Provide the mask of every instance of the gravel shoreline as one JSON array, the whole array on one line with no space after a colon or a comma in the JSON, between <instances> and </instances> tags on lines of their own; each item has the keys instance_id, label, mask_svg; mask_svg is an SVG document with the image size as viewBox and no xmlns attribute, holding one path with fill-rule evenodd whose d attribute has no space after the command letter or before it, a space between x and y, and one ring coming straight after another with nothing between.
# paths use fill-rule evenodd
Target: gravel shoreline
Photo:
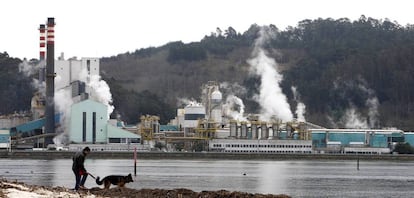
<instances>
[{"instance_id":1,"label":"gravel shoreline","mask_svg":"<svg viewBox=\"0 0 414 198\"><path fill-rule=\"evenodd\" d=\"M132 189L125 187L124 188L114 187L106 190L96 187L86 190L76 192L72 190L62 187L53 187L45 186L29 185L15 181L8 181L3 178L0 182L0 197L11 198L17 198L62 197L75 198L79 197L86 198L120 197L137 198L214 198L290 198L290 196L281 194L281 195L264 194L240 192L232 192L224 190L214 191L205 191L197 192L187 189L174 189L170 190L160 189Z\"/></svg>"}]
</instances>

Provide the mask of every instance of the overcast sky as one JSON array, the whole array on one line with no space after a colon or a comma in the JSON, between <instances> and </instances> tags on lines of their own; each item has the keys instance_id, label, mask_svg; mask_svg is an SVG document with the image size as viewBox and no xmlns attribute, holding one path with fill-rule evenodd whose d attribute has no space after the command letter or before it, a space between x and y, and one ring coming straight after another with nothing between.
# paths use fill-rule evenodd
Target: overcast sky
<instances>
[{"instance_id":1,"label":"overcast sky","mask_svg":"<svg viewBox=\"0 0 414 198\"><path fill-rule=\"evenodd\" d=\"M414 24L414 4L409 0L343 0L339 1L331 0L189 0L7 0L1 2L0 15L1 26L0 39L0 52L6 51L11 57L24 58L39 58L39 24L45 23L48 17L54 17L56 22L55 31L55 57L59 56L61 52L65 52L65 58L76 57L99 57L116 55L122 53L135 51L136 49L161 46L171 41L176 41L180 40L186 43L194 41L199 41L205 36L215 31L218 26L223 30L231 26L238 32L242 33L248 29L251 24L266 25L273 24L283 31L288 26L296 26L298 22L304 19L331 18L335 19L346 17L352 20L356 20L362 15L379 19L387 18L392 21L396 21L401 25Z\"/></svg>"}]
</instances>

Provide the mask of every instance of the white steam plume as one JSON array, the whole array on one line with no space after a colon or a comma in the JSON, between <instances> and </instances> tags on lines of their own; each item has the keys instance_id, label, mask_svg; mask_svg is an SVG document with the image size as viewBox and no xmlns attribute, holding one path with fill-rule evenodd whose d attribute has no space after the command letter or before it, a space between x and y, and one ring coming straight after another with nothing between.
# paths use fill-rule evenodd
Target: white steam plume
<instances>
[{"instance_id":1,"label":"white steam plume","mask_svg":"<svg viewBox=\"0 0 414 198\"><path fill-rule=\"evenodd\" d=\"M368 128L368 124L366 118L364 118L358 113L354 107L350 107L352 108L346 110L345 116L343 117L345 124L345 128L361 128L365 129Z\"/></svg>"},{"instance_id":2,"label":"white steam plume","mask_svg":"<svg viewBox=\"0 0 414 198\"><path fill-rule=\"evenodd\" d=\"M103 80L101 80L101 77L97 75L93 75L90 77L90 81L87 85L91 87L91 94L94 99L104 104L108 107L107 118L108 120L114 109L114 107L112 104L112 95L110 91L110 89L107 83Z\"/></svg>"},{"instance_id":3,"label":"white steam plume","mask_svg":"<svg viewBox=\"0 0 414 198\"><path fill-rule=\"evenodd\" d=\"M366 100L366 104L368 108L368 115L370 128L376 128L378 125L378 120L379 114L378 110L379 102L377 97L371 97Z\"/></svg>"},{"instance_id":4,"label":"white steam plume","mask_svg":"<svg viewBox=\"0 0 414 198\"><path fill-rule=\"evenodd\" d=\"M340 89L340 85L341 87L346 90L356 91L360 91L365 94L366 99L365 102L368 112L365 117L357 112L356 107L350 102L350 108L346 110L345 115L340 119L345 125L346 128L377 128L379 125L378 119L379 115L378 106L379 108L379 102L374 90L368 88L368 84L362 77L358 77L356 81L344 81L346 82L339 81L334 83L335 89ZM342 97L346 97L346 92L343 93Z\"/></svg>"},{"instance_id":5,"label":"white steam plume","mask_svg":"<svg viewBox=\"0 0 414 198\"><path fill-rule=\"evenodd\" d=\"M244 115L244 111L245 107L243 102L241 99L234 95L228 95L226 99L225 104L223 104L223 110L225 115L235 120L241 121L245 121L247 120L245 116Z\"/></svg>"},{"instance_id":6,"label":"white steam plume","mask_svg":"<svg viewBox=\"0 0 414 198\"><path fill-rule=\"evenodd\" d=\"M45 65L45 61L41 61L36 64L37 63L31 63L24 59L19 65L19 71L23 73L24 75L28 77L33 76L37 77L39 76L39 72L42 67L43 69ZM46 84L44 81L42 82L39 81L39 79L33 78L31 84L32 87L40 93L41 93L42 96L45 97L46 89Z\"/></svg>"},{"instance_id":7,"label":"white steam plume","mask_svg":"<svg viewBox=\"0 0 414 198\"><path fill-rule=\"evenodd\" d=\"M297 120L301 122L306 122L305 116L304 116L306 112L306 107L304 103L300 102L299 103L298 101L296 110L295 112L297 116Z\"/></svg>"},{"instance_id":8,"label":"white steam plume","mask_svg":"<svg viewBox=\"0 0 414 198\"><path fill-rule=\"evenodd\" d=\"M254 49L252 53L252 58L247 61L251 67L251 71L255 74L261 77L261 84L259 94L257 98L256 98L261 107L261 120L270 120L274 116L284 121L291 121L293 117L290 107L287 101L287 98L282 91L280 84L283 78L283 77L277 70L278 66L274 59L268 57L266 51L263 47L266 41L275 35L270 32L268 27L262 27L259 32L259 37L255 41Z\"/></svg>"},{"instance_id":9,"label":"white steam plume","mask_svg":"<svg viewBox=\"0 0 414 198\"><path fill-rule=\"evenodd\" d=\"M224 91L222 92L228 95L243 95L247 93L247 92L246 88L236 82L232 83L227 82L224 82L220 83L220 89Z\"/></svg>"},{"instance_id":10,"label":"white steam plume","mask_svg":"<svg viewBox=\"0 0 414 198\"><path fill-rule=\"evenodd\" d=\"M178 98L177 101L177 106L201 106L202 104L193 99L183 98Z\"/></svg>"},{"instance_id":11,"label":"white steam plume","mask_svg":"<svg viewBox=\"0 0 414 198\"><path fill-rule=\"evenodd\" d=\"M291 88L294 98L294 99L297 103L296 111L295 112L297 116L297 120L301 122L306 122L305 115L306 111L306 107L304 103L300 101L299 92L298 94L297 90L295 86L292 86Z\"/></svg>"},{"instance_id":12,"label":"white steam plume","mask_svg":"<svg viewBox=\"0 0 414 198\"><path fill-rule=\"evenodd\" d=\"M367 105L368 111L368 120L369 126L370 128L374 128L378 127L379 123L378 125L379 110L378 112L379 103L378 99L376 96L375 91L369 88L367 88L366 82L361 77L360 81L363 82L359 84L359 88L363 91L368 95L368 97L365 102L366 107Z\"/></svg>"},{"instance_id":13,"label":"white steam plume","mask_svg":"<svg viewBox=\"0 0 414 198\"><path fill-rule=\"evenodd\" d=\"M55 106L57 111L60 112L60 119L62 123L59 128L58 131L62 131L58 135L53 138L53 140L56 145L60 145L68 143L68 128L66 127L70 126L70 115L71 107L74 102L72 99L72 94L70 89L61 89L57 91L56 90L54 97Z\"/></svg>"},{"instance_id":14,"label":"white steam plume","mask_svg":"<svg viewBox=\"0 0 414 198\"><path fill-rule=\"evenodd\" d=\"M114 109L114 107L112 104L113 100L112 99L112 95L110 91L110 89L107 83L103 80L101 78L99 75L88 75L88 73L86 69L84 69L80 72L79 76L79 80L85 82L87 87L90 88L89 93L89 97L97 101L106 105L108 109L107 116L108 120L110 116Z\"/></svg>"}]
</instances>

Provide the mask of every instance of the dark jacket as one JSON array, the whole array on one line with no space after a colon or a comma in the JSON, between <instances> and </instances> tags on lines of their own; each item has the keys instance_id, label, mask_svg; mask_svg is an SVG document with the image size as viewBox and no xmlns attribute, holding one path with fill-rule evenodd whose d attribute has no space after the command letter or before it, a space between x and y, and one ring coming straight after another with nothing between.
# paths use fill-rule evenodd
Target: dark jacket
<instances>
[{"instance_id":1,"label":"dark jacket","mask_svg":"<svg viewBox=\"0 0 414 198\"><path fill-rule=\"evenodd\" d=\"M72 170L77 173L81 172L79 171L86 172L87 172L84 166L85 156L83 152L84 151L80 151L78 152L74 155L72 159L73 159L73 161Z\"/></svg>"}]
</instances>

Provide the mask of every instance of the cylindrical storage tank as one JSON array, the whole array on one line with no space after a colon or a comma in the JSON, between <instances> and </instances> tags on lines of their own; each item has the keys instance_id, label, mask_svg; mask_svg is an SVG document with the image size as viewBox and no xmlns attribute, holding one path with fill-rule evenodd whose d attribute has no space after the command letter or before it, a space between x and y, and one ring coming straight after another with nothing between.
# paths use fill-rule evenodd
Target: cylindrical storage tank
<instances>
[{"instance_id":1,"label":"cylindrical storage tank","mask_svg":"<svg viewBox=\"0 0 414 198\"><path fill-rule=\"evenodd\" d=\"M211 100L212 104L217 104L221 103L222 99L222 95L220 91L218 90L216 90L212 92L211 96Z\"/></svg>"},{"instance_id":2,"label":"cylindrical storage tank","mask_svg":"<svg viewBox=\"0 0 414 198\"><path fill-rule=\"evenodd\" d=\"M298 140L299 138L299 133L296 131L294 131L293 134L293 138L294 140Z\"/></svg>"},{"instance_id":3,"label":"cylindrical storage tank","mask_svg":"<svg viewBox=\"0 0 414 198\"><path fill-rule=\"evenodd\" d=\"M251 125L251 131L252 139L257 139L258 137L258 126L256 122L252 122Z\"/></svg>"},{"instance_id":4,"label":"cylindrical storage tank","mask_svg":"<svg viewBox=\"0 0 414 198\"><path fill-rule=\"evenodd\" d=\"M160 131L159 124L157 123L153 123L153 128L152 126L153 132L154 133L159 133Z\"/></svg>"},{"instance_id":5,"label":"cylindrical storage tank","mask_svg":"<svg viewBox=\"0 0 414 198\"><path fill-rule=\"evenodd\" d=\"M212 110L211 115L211 119L216 123L219 125L223 124L222 123L222 112L221 105L220 107L216 107Z\"/></svg>"},{"instance_id":6,"label":"cylindrical storage tank","mask_svg":"<svg viewBox=\"0 0 414 198\"><path fill-rule=\"evenodd\" d=\"M279 133L279 124L275 123L273 123L272 126L273 132L272 130L273 134L271 135L273 135L273 139L279 139L280 134Z\"/></svg>"},{"instance_id":7,"label":"cylindrical storage tank","mask_svg":"<svg viewBox=\"0 0 414 198\"><path fill-rule=\"evenodd\" d=\"M233 120L231 121L230 122L230 137L237 137L237 122Z\"/></svg>"},{"instance_id":8,"label":"cylindrical storage tank","mask_svg":"<svg viewBox=\"0 0 414 198\"><path fill-rule=\"evenodd\" d=\"M196 104L192 104L187 106L184 108L185 113L184 114L184 127L190 127L194 128L197 127L198 121L200 119L205 119L205 109L203 105Z\"/></svg>"},{"instance_id":9,"label":"cylindrical storage tank","mask_svg":"<svg viewBox=\"0 0 414 198\"><path fill-rule=\"evenodd\" d=\"M261 139L268 139L269 135L268 128L267 129L267 124L266 122L262 122L261 127Z\"/></svg>"},{"instance_id":10,"label":"cylindrical storage tank","mask_svg":"<svg viewBox=\"0 0 414 198\"><path fill-rule=\"evenodd\" d=\"M220 91L218 90L216 90L211 93L211 104L210 108L211 108L210 114L210 118L216 122L216 123L221 124L222 122L222 95Z\"/></svg>"},{"instance_id":11,"label":"cylindrical storage tank","mask_svg":"<svg viewBox=\"0 0 414 198\"><path fill-rule=\"evenodd\" d=\"M247 137L247 133L248 127L247 126L247 122L241 122L241 128L240 126L241 130L241 138L242 138L246 139Z\"/></svg>"}]
</instances>

